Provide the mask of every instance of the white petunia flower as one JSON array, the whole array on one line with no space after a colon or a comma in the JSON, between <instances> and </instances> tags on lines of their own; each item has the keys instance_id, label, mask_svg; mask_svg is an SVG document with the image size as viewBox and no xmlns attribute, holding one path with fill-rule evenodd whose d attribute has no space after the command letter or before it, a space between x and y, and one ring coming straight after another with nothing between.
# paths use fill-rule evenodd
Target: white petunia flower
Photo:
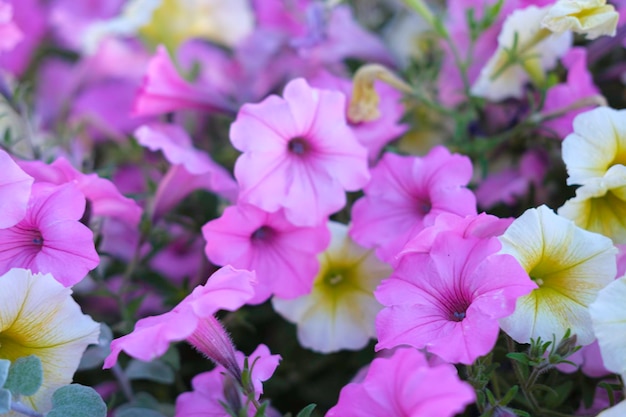
<instances>
[{"instance_id":1,"label":"white petunia flower","mask_svg":"<svg viewBox=\"0 0 626 417\"><path fill-rule=\"evenodd\" d=\"M607 409L601 412L597 417L624 417L626 414L626 400L624 400L614 406Z\"/></svg>"},{"instance_id":2,"label":"white petunia flower","mask_svg":"<svg viewBox=\"0 0 626 417\"><path fill-rule=\"evenodd\" d=\"M329 226L332 236L329 248L319 256L321 267L310 294L291 300L286 300L273 297L272 302L275 310L288 320L297 324L299 342L303 346L322 353L327 353L345 349L357 350L365 347L370 339L376 336L375 317L382 307L374 297L373 292L380 282L391 274L392 270L388 265L378 260L372 250L368 250L357 245L348 236L348 226L330 221Z\"/></svg>"},{"instance_id":3,"label":"white petunia flower","mask_svg":"<svg viewBox=\"0 0 626 417\"><path fill-rule=\"evenodd\" d=\"M591 343L594 339L588 307L595 299L599 291L612 281L616 274L616 258L617 250L607 237L581 229L572 222L555 214L552 210L545 206L534 209L529 209L512 223L500 239L503 245L502 252L514 256L539 287L529 294L518 299L515 312L510 316L500 320L501 328L514 339L520 343L529 343L531 338L540 337L544 340L552 340L553 334L559 341L568 329L577 335L579 344L584 345Z\"/></svg>"},{"instance_id":4,"label":"white petunia flower","mask_svg":"<svg viewBox=\"0 0 626 417\"><path fill-rule=\"evenodd\" d=\"M85 349L89 344L98 342L99 325L81 312L79 305L72 298L70 289L63 286L49 274L33 274L27 269L13 269L0 277L0 354L0 358L12 361L25 356L34 355L41 360L43 367L43 383L40 389L35 395L21 398L22 402L38 412L48 412L51 407L51 397L56 389L71 382ZM11 412L4 417L16 417L22 415Z\"/></svg>"},{"instance_id":5,"label":"white petunia flower","mask_svg":"<svg viewBox=\"0 0 626 417\"><path fill-rule=\"evenodd\" d=\"M619 15L615 10L614 5L607 5L605 0L558 0L549 10L547 14L542 21L542 26L555 33L563 33L570 30L576 33L585 34L588 39L594 39L604 35L615 36Z\"/></svg>"},{"instance_id":6,"label":"white petunia flower","mask_svg":"<svg viewBox=\"0 0 626 417\"><path fill-rule=\"evenodd\" d=\"M603 362L607 370L620 374L626 374L626 275L612 282L599 293L597 298L590 306L590 313L594 332L599 344Z\"/></svg>"},{"instance_id":7,"label":"white petunia flower","mask_svg":"<svg viewBox=\"0 0 626 417\"><path fill-rule=\"evenodd\" d=\"M519 98L523 97L523 87L530 78L540 80L545 77L544 73L556 66L557 60L569 50L572 40L571 32L555 35L541 27L541 22L546 14L548 7L539 8L535 6L531 6L524 9L514 11L505 21L498 37L498 48L482 70L471 90L472 94L495 101L512 97ZM523 63L509 65L509 56L514 52Z\"/></svg>"},{"instance_id":8,"label":"white petunia flower","mask_svg":"<svg viewBox=\"0 0 626 417\"><path fill-rule=\"evenodd\" d=\"M558 210L558 214L573 221L578 226L586 230L604 235L612 239L615 244L626 244L626 166L620 164L611 166L603 177L587 180L585 184L576 190L576 196L568 201Z\"/></svg>"},{"instance_id":9,"label":"white petunia flower","mask_svg":"<svg viewBox=\"0 0 626 417\"><path fill-rule=\"evenodd\" d=\"M562 155L569 176L567 180L567 185L578 184L583 185L595 178L602 178L613 165L626 165L626 110L616 110L605 107L600 107L581 114L574 119L573 126L574 132L565 138L562 145Z\"/></svg>"}]
</instances>

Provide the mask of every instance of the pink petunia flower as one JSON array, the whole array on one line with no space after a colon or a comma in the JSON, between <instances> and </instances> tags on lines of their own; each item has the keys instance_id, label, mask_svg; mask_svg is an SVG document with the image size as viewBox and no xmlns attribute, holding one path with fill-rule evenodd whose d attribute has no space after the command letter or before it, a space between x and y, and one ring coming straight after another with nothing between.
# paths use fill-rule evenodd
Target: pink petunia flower
<instances>
[{"instance_id":1,"label":"pink petunia flower","mask_svg":"<svg viewBox=\"0 0 626 417\"><path fill-rule=\"evenodd\" d=\"M23 39L24 35L22 32L12 20L13 10L11 4L4 1L5 0L0 0L0 53L11 50L18 43Z\"/></svg>"},{"instance_id":2,"label":"pink petunia flower","mask_svg":"<svg viewBox=\"0 0 626 417\"><path fill-rule=\"evenodd\" d=\"M85 207L85 200L79 190L72 184L57 186L46 183L37 183L33 185L32 192L25 217L14 226L6 229L0 229L0 275L14 268L30 269L33 273L51 273L64 287L70 287L83 279L87 273L99 264L99 258L94 246L92 231L79 221L83 215Z\"/></svg>"},{"instance_id":3,"label":"pink petunia flower","mask_svg":"<svg viewBox=\"0 0 626 417\"><path fill-rule=\"evenodd\" d=\"M22 170L10 156L4 151L0 149L0 167L2 167L2 174L0 174L0 229L11 227L18 223L25 215L34 179Z\"/></svg>"},{"instance_id":4,"label":"pink petunia flower","mask_svg":"<svg viewBox=\"0 0 626 417\"><path fill-rule=\"evenodd\" d=\"M230 136L233 146L244 153L238 158L235 167L235 175L241 188L240 199L269 212L274 212L284 207L286 218L294 224L301 226L313 226L321 223L326 217L342 208L346 202L345 190L356 191L365 185L369 179L367 164L367 151L358 142L345 121L345 97L339 92L311 88L303 78L289 82L284 91L284 98L271 96L258 104L247 104L242 107L235 122L231 126Z\"/></svg>"},{"instance_id":5,"label":"pink petunia flower","mask_svg":"<svg viewBox=\"0 0 626 417\"><path fill-rule=\"evenodd\" d=\"M255 271L258 282L255 288L255 296L248 302L252 304L262 303L273 295L289 299L309 293L320 267L317 255L327 247L330 240L330 234L325 224L312 227L301 227L295 226L287 221L283 212L267 213L253 206L240 204L226 209L221 217L206 224L201 230L207 242L205 249L208 258L217 265L229 264L234 267Z\"/></svg>"},{"instance_id":6,"label":"pink petunia flower","mask_svg":"<svg viewBox=\"0 0 626 417\"><path fill-rule=\"evenodd\" d=\"M183 393L176 399L176 416L183 417L189 416L204 417L225 417L229 416L224 407L224 403L239 415L240 407L246 403L247 399L238 390L223 367L217 366L214 370L196 375L192 381L193 391ZM268 380L273 374L281 359L280 355L271 355L268 347L260 344L248 357L248 363L251 368L251 382L254 389L255 397L257 401L263 392L262 382ZM236 352L237 363L242 370L244 363L244 355L240 352ZM248 405L248 413L250 417L254 416L256 411L253 406ZM228 395L231 391L235 395Z\"/></svg>"},{"instance_id":7,"label":"pink petunia flower","mask_svg":"<svg viewBox=\"0 0 626 417\"><path fill-rule=\"evenodd\" d=\"M427 226L431 225L440 213L448 212L463 216L476 213L476 201L472 192L465 187L472 177L472 167L469 158L456 154L450 154L446 148L439 146L423 157L402 156L390 153L385 154L377 166L372 169L372 181L364 188L365 196L356 202L352 210L353 226L350 234L355 241L368 248L377 247L377 255L386 262L393 263L393 259L407 241Z\"/></svg>"},{"instance_id":8,"label":"pink petunia flower","mask_svg":"<svg viewBox=\"0 0 626 417\"><path fill-rule=\"evenodd\" d=\"M467 405L475 401L475 392L468 383L461 381L454 366L446 363L431 367L423 353L411 348L403 348L395 351L391 357L374 359L369 368L364 380L359 383L350 383L341 390L337 405L330 409L325 417L385 417L392 416L415 417L451 417L463 411Z\"/></svg>"},{"instance_id":9,"label":"pink petunia flower","mask_svg":"<svg viewBox=\"0 0 626 417\"><path fill-rule=\"evenodd\" d=\"M495 345L499 331L498 319L513 314L517 298L532 291L536 286L513 256L497 254L502 245L489 231L503 228L489 216L469 216L458 222L444 221L432 227L440 230L427 229L417 237L408 244L400 255L396 270L389 279L383 281L374 294L385 307L379 314L376 322L379 339L376 349L390 348L404 344L420 348L426 348L448 362L470 364L478 357L487 354Z\"/></svg>"},{"instance_id":10,"label":"pink petunia flower","mask_svg":"<svg viewBox=\"0 0 626 417\"><path fill-rule=\"evenodd\" d=\"M213 274L204 286L197 286L191 293L169 312L160 315L143 318L137 322L133 331L129 334L114 340L111 344L111 352L104 362L104 369L114 366L122 350L132 357L145 361L150 361L164 354L167 350L171 342L186 340L212 360L225 368L236 378L240 378L240 371L236 361L234 348L225 330L214 316L217 311L223 309L234 311L247 302L255 294L251 284L254 280L254 272L235 269L227 265Z\"/></svg>"}]
</instances>

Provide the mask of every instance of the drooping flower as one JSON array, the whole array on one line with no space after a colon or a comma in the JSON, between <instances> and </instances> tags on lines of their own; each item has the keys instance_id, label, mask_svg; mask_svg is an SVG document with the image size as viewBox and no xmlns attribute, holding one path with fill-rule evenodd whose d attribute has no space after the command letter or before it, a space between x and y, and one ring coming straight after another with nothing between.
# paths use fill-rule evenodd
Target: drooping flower
<instances>
[{"instance_id":1,"label":"drooping flower","mask_svg":"<svg viewBox=\"0 0 626 417\"><path fill-rule=\"evenodd\" d=\"M548 11L542 22L542 26L555 33L563 33L570 30L576 33L583 34L589 39L594 39L604 35L615 36L619 15L615 10L614 5L607 5L606 0L558 0Z\"/></svg>"},{"instance_id":2,"label":"drooping flower","mask_svg":"<svg viewBox=\"0 0 626 417\"><path fill-rule=\"evenodd\" d=\"M245 304L254 294L252 283L254 279L254 273L226 266L213 274L204 286L197 286L191 293L169 312L156 316L147 317L139 320L131 333L114 340L111 344L111 353L104 362L104 367L109 368L113 366L122 350L132 357L146 361L150 361L164 354L172 342L186 340L211 359L228 370L235 378L239 378L239 368L236 362L234 348L225 330L213 315L219 310L224 309L233 311Z\"/></svg>"},{"instance_id":3,"label":"drooping flower","mask_svg":"<svg viewBox=\"0 0 626 417\"><path fill-rule=\"evenodd\" d=\"M570 31L557 36L541 26L541 22L548 11L548 7L530 6L524 9L515 10L506 20L498 37L498 48L483 68L471 89L472 94L495 101L503 100L510 97L519 98L523 97L523 88L528 80L539 81L543 80L545 76L545 71L555 67L558 59L566 53L570 47L572 37ZM509 61L512 54L516 54L517 58L516 62Z\"/></svg>"},{"instance_id":4,"label":"drooping flower","mask_svg":"<svg viewBox=\"0 0 626 417\"><path fill-rule=\"evenodd\" d=\"M50 273L66 287L72 286L83 279L87 273L98 265L99 257L95 250L92 231L79 221L83 215L85 208L85 200L81 192L71 183L59 186L55 186L48 183L37 183L33 185L32 192L25 217L14 226L6 229L0 229L0 273L5 273L12 268L27 268L34 272Z\"/></svg>"},{"instance_id":5,"label":"drooping flower","mask_svg":"<svg viewBox=\"0 0 626 417\"><path fill-rule=\"evenodd\" d=\"M478 357L487 354L495 345L499 331L498 320L513 313L517 298L529 293L536 285L530 281L524 271L512 256L500 254L501 245L492 233L501 228L501 222L491 216L470 216L463 218L443 215L442 221L425 230L406 245L401 253L394 273L377 288L375 296L385 307L378 315L376 324L379 341L375 349L390 348L401 345L409 345L418 348L425 348L448 362L470 364Z\"/></svg>"},{"instance_id":6,"label":"drooping flower","mask_svg":"<svg viewBox=\"0 0 626 417\"><path fill-rule=\"evenodd\" d=\"M550 209L544 205L534 209L530 209L515 220L500 239L503 246L502 251L515 257L538 287L531 293L518 299L515 311L512 315L500 320L501 328L519 343L529 343L531 338L536 339L540 337L544 340L560 340L568 329L577 336L578 343L582 345L590 344L594 339L588 307L595 299L599 291L614 279L616 272L616 258L617 250L607 237L586 231L578 227L571 221L557 215Z\"/></svg>"},{"instance_id":7,"label":"drooping flower","mask_svg":"<svg viewBox=\"0 0 626 417\"><path fill-rule=\"evenodd\" d=\"M99 327L90 317L82 314L79 306L72 298L70 289L63 286L49 274L34 274L24 269L12 269L0 277L0 354L0 358L13 361L19 358L35 354L41 361L43 366L43 385L34 396L20 397L23 403L38 412L45 413L51 409L51 397L56 389L71 382L87 344L96 343L98 339ZM22 414L10 412L2 416L16 417Z\"/></svg>"},{"instance_id":8,"label":"drooping flower","mask_svg":"<svg viewBox=\"0 0 626 417\"><path fill-rule=\"evenodd\" d=\"M247 398L243 396L236 385L239 381L233 381L231 377L222 366L217 366L215 369L195 376L192 381L193 391L183 393L176 399L176 417L225 417L229 416L224 407L225 403L238 415L241 408L246 404ZM251 368L251 381L254 387L255 399L258 400L263 391L262 383L270 378L278 365L281 358L280 355L272 355L266 345L259 345L248 357L248 363ZM244 366L244 355L240 352L236 352L237 362L242 371ZM247 407L249 416L253 417L257 410L249 403Z\"/></svg>"},{"instance_id":9,"label":"drooping flower","mask_svg":"<svg viewBox=\"0 0 626 417\"><path fill-rule=\"evenodd\" d=\"M32 186L34 179L22 170L5 151L0 150L0 165L2 168L2 174L0 174L0 229L8 228L15 225L25 216Z\"/></svg>"},{"instance_id":10,"label":"drooping flower","mask_svg":"<svg viewBox=\"0 0 626 417\"><path fill-rule=\"evenodd\" d=\"M586 230L606 236L612 239L615 244L626 244L626 225L624 221L626 214L626 165L612 165L601 178L593 178L586 180L584 185L577 189L575 197L565 202L563 206L558 209L558 214L573 221L578 226Z\"/></svg>"},{"instance_id":11,"label":"drooping flower","mask_svg":"<svg viewBox=\"0 0 626 417\"><path fill-rule=\"evenodd\" d=\"M373 292L380 281L391 273L391 268L377 259L373 252L357 245L347 236L348 226L330 221L328 225L332 235L330 246L319 257L321 267L310 294L291 300L286 300L275 297L271 300L275 310L288 320L298 324L298 340L302 346L324 353L345 349L357 350L363 348L375 334L374 318L382 306L374 299Z\"/></svg>"},{"instance_id":12,"label":"drooping flower","mask_svg":"<svg viewBox=\"0 0 626 417\"><path fill-rule=\"evenodd\" d=\"M391 357L374 359L369 368L365 379L359 383L350 383L341 390L337 405L329 410L326 417L385 417L392 416L415 417L451 417L463 411L466 406L475 400L475 392L468 383L461 381L454 366L446 363L431 367L423 353L411 348L400 348L395 351Z\"/></svg>"},{"instance_id":13,"label":"drooping flower","mask_svg":"<svg viewBox=\"0 0 626 417\"><path fill-rule=\"evenodd\" d=\"M574 120L573 128L574 132L566 137L562 145L562 156L566 166L568 174L567 185L579 184L583 185L592 178L602 178L613 165L624 165L626 161L626 110L617 110L605 107L601 107L578 115Z\"/></svg>"},{"instance_id":14,"label":"drooping flower","mask_svg":"<svg viewBox=\"0 0 626 417\"><path fill-rule=\"evenodd\" d=\"M472 192L466 186L472 177L472 166L469 158L456 154L451 154L445 147L437 146L425 157L402 156L390 153L385 154L376 167L372 169L372 179L364 189L365 196L355 203L352 210L353 225L350 234L357 243L369 248L376 248L380 258L390 263L407 241L425 227L432 224L439 213L448 212L464 216L476 213L476 201Z\"/></svg>"},{"instance_id":15,"label":"drooping flower","mask_svg":"<svg viewBox=\"0 0 626 417\"><path fill-rule=\"evenodd\" d=\"M342 208L346 203L345 190L355 191L363 187L369 179L367 164L367 151L357 141L346 122L345 115L345 97L339 92L311 88L302 78L289 82L284 91L284 98L271 96L258 104L247 104L242 107L235 122L231 126L230 136L233 146L244 153L238 158L235 167L235 176L241 188L240 199L270 212L284 208L287 219L295 225L312 226L319 224L329 215Z\"/></svg>"},{"instance_id":16,"label":"drooping flower","mask_svg":"<svg viewBox=\"0 0 626 417\"><path fill-rule=\"evenodd\" d=\"M310 292L315 278L320 268L317 255L327 247L330 239L330 234L325 224L313 227L301 227L295 226L287 221L283 212L268 213L250 205L240 204L226 209L221 217L206 224L202 229L206 242L205 252L210 260L217 265L231 265L236 268L251 270L256 272L257 284L255 288L255 295L248 303L255 304L264 302L272 295L282 298L289 299L304 295Z\"/></svg>"}]
</instances>

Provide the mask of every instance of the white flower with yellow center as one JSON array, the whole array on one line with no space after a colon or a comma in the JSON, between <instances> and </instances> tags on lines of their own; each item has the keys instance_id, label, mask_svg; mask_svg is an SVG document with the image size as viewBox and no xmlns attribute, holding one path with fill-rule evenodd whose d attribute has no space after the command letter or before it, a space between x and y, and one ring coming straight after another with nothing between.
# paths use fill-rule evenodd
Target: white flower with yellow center
<instances>
[{"instance_id":1,"label":"white flower with yellow center","mask_svg":"<svg viewBox=\"0 0 626 417\"><path fill-rule=\"evenodd\" d=\"M617 250L609 239L601 235L589 232L578 227L571 221L559 216L546 206L541 206L536 209L530 209L512 223L500 239L503 245L502 252L514 256L539 287L517 300L515 312L510 316L500 320L501 328L519 343L529 343L531 338L540 338L551 341L554 335L559 341L568 329L577 335L579 344L584 345L591 343L594 339L588 307L595 299L599 291L613 280L617 271L616 258Z\"/></svg>"},{"instance_id":2,"label":"white flower with yellow center","mask_svg":"<svg viewBox=\"0 0 626 417\"><path fill-rule=\"evenodd\" d=\"M152 47L162 43L172 50L185 41L192 38L203 38L232 48L253 30L254 22L254 15L248 0L130 0L125 6L120 15L115 18L95 23L87 31L84 37L83 44L86 51L92 52L96 50L98 45L102 39L108 36L131 36L139 33Z\"/></svg>"},{"instance_id":3,"label":"white flower with yellow center","mask_svg":"<svg viewBox=\"0 0 626 417\"><path fill-rule=\"evenodd\" d=\"M555 33L562 33L570 30L576 33L585 34L588 39L594 39L604 35L615 36L619 15L615 10L614 5L607 5L605 0L558 0L549 10L547 14L542 21L542 26Z\"/></svg>"},{"instance_id":4,"label":"white flower with yellow center","mask_svg":"<svg viewBox=\"0 0 626 417\"><path fill-rule=\"evenodd\" d=\"M626 165L626 110L616 110L606 107L600 107L581 114L574 119L573 126L573 132L564 139L562 146L562 155L569 176L567 180L567 185L578 184L584 185L592 179L604 177L612 166L621 165ZM625 184L626 184L626 177L622 177Z\"/></svg>"},{"instance_id":5,"label":"white flower with yellow center","mask_svg":"<svg viewBox=\"0 0 626 417\"><path fill-rule=\"evenodd\" d=\"M600 178L593 178L587 181L586 184L576 190L576 196L568 201L558 210L558 214L573 221L578 226L586 230L604 235L612 239L615 244L626 244L626 165L614 165L608 169L605 175Z\"/></svg>"},{"instance_id":6,"label":"white flower with yellow center","mask_svg":"<svg viewBox=\"0 0 626 417\"><path fill-rule=\"evenodd\" d=\"M536 83L542 83L545 78L545 72L555 67L558 59L569 50L572 37L570 31L559 36L541 27L541 22L549 7L538 8L532 5L526 8L514 11L505 21L498 37L498 48L482 70L471 89L473 95L496 101L511 97L520 98L525 94L523 87L530 78ZM511 61L514 55L516 60Z\"/></svg>"},{"instance_id":7,"label":"white flower with yellow center","mask_svg":"<svg viewBox=\"0 0 626 417\"><path fill-rule=\"evenodd\" d=\"M27 269L13 269L0 277L0 355L0 359L14 360L34 354L41 360L43 368L43 383L40 389L35 395L21 398L21 402L38 412L48 412L51 408L51 397L56 389L72 382L73 375L88 344L97 342L100 326L88 316L82 314L79 306L71 297L71 290L64 287L49 274L33 274ZM10 412L4 417L17 417L22 415Z\"/></svg>"},{"instance_id":8,"label":"white flower with yellow center","mask_svg":"<svg viewBox=\"0 0 626 417\"><path fill-rule=\"evenodd\" d=\"M373 292L380 282L391 274L392 270L388 265L378 260L373 251L360 247L348 237L348 226L330 221L329 226L332 235L330 245L326 251L319 256L321 267L310 294L291 300L272 298L274 309L288 320L297 324L299 342L303 346L322 353L327 353L344 349L358 350L366 346L370 338L376 337L375 318L382 307L374 297Z\"/></svg>"}]
</instances>

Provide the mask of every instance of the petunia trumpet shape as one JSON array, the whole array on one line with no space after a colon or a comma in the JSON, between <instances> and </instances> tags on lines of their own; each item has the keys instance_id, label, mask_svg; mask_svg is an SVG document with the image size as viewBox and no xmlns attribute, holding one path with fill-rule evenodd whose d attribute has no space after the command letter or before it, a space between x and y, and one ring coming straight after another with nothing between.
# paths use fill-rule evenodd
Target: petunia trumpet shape
<instances>
[{"instance_id":1,"label":"petunia trumpet shape","mask_svg":"<svg viewBox=\"0 0 626 417\"><path fill-rule=\"evenodd\" d=\"M431 367L423 353L414 349L405 347L396 350L391 357L374 359L369 368L364 380L359 383L350 383L341 390L337 405L330 409L325 417L387 417L392 416L415 417L451 417L463 411L465 407L475 400L475 392L468 383L461 381L454 366L446 363Z\"/></svg>"},{"instance_id":2,"label":"petunia trumpet shape","mask_svg":"<svg viewBox=\"0 0 626 417\"><path fill-rule=\"evenodd\" d=\"M380 281L391 273L391 268L377 258L373 252L354 243L347 234L349 228L345 225L332 221L327 224L332 234L330 246L319 256L321 267L310 294L291 300L286 300L275 297L271 300L275 310L290 321L297 323L298 329L298 338L302 346L325 353L346 349L357 350L363 348L375 334L374 320L381 306L374 298L373 291Z\"/></svg>"},{"instance_id":3,"label":"petunia trumpet shape","mask_svg":"<svg viewBox=\"0 0 626 417\"><path fill-rule=\"evenodd\" d=\"M35 354L41 361L43 366L43 385L34 396L21 397L20 401L37 412L44 413L51 409L51 397L56 389L71 382L84 351L89 344L98 342L99 325L81 312L79 305L72 298L70 289L64 287L49 274L34 274L24 269L12 269L0 277L0 354L0 358L13 361L19 358ZM5 417L17 417L22 415L10 411Z\"/></svg>"},{"instance_id":4,"label":"petunia trumpet shape","mask_svg":"<svg viewBox=\"0 0 626 417\"><path fill-rule=\"evenodd\" d=\"M448 215L444 220L425 230L408 244L399 256L398 264L393 274L378 287L375 293L376 297L385 307L378 315L376 324L379 341L375 349L391 348L402 345L424 348L449 362L471 364L480 356L487 354L495 345L499 331L498 320L513 313L518 297L528 294L536 286L512 256L500 254L501 244L492 233L503 227L499 219L492 216L469 216L464 218Z\"/></svg>"},{"instance_id":5,"label":"petunia trumpet shape","mask_svg":"<svg viewBox=\"0 0 626 417\"><path fill-rule=\"evenodd\" d=\"M48 183L36 183L33 187L26 215L19 223L12 227L0 230L0 273L4 273L15 267L26 268L34 272L50 273L62 284L67 287L74 285L83 279L87 273L99 264L99 257L95 249L92 231L79 221L83 215L85 207L85 200L81 192L71 183L59 186L55 186Z\"/></svg>"},{"instance_id":6,"label":"petunia trumpet shape","mask_svg":"<svg viewBox=\"0 0 626 417\"><path fill-rule=\"evenodd\" d=\"M113 366L122 350L133 357L145 361L153 360L166 352L171 342L186 340L211 359L228 370L234 377L239 378L239 368L236 362L232 342L224 329L213 315L219 310L224 309L234 311L247 302L254 294L252 285L255 273L226 266L214 273L205 285L196 287L194 291L169 312L156 316L147 317L138 321L133 332L111 342L111 353L104 362L104 368L109 368Z\"/></svg>"},{"instance_id":7,"label":"petunia trumpet shape","mask_svg":"<svg viewBox=\"0 0 626 417\"><path fill-rule=\"evenodd\" d=\"M617 267L616 258L617 250L607 237L586 231L578 227L571 221L559 216L546 206L543 205L535 209L530 209L515 220L500 239L503 246L502 251L515 257L538 287L531 293L518 299L515 311L512 315L500 320L501 328L519 343L529 343L531 338L536 339L540 337L544 340L560 340L568 329L577 336L578 343L582 345L590 344L595 339L591 326L591 319L588 308L597 296L599 291L611 282L615 278Z\"/></svg>"},{"instance_id":8,"label":"petunia trumpet shape","mask_svg":"<svg viewBox=\"0 0 626 417\"><path fill-rule=\"evenodd\" d=\"M314 226L323 222L331 214L342 208L346 202L345 191L356 191L363 187L369 179L366 149L360 145L345 120L345 96L339 92L311 88L304 79L296 79L285 86L284 97L271 96L258 104L246 104L240 110L236 120L231 126L230 136L233 146L243 152L235 164L235 176L241 188L240 200L270 212L284 208L286 218L296 226Z\"/></svg>"}]
</instances>

